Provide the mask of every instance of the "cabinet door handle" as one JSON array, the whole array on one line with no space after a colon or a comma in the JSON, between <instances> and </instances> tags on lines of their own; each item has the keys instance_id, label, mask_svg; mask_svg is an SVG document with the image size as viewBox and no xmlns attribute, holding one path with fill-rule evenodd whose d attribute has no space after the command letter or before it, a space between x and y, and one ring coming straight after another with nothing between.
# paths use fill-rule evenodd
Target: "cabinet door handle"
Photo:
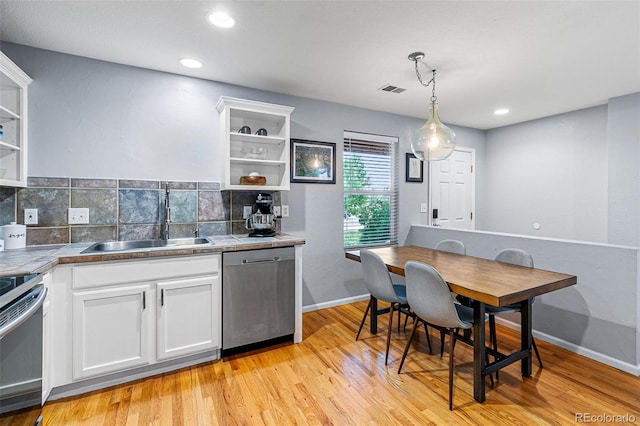
<instances>
[{"instance_id":1,"label":"cabinet door handle","mask_svg":"<svg viewBox=\"0 0 640 426\"><path fill-rule=\"evenodd\" d=\"M164 306L164 289L161 289L161 306Z\"/></svg>"},{"instance_id":2,"label":"cabinet door handle","mask_svg":"<svg viewBox=\"0 0 640 426\"><path fill-rule=\"evenodd\" d=\"M143 310L146 309L146 291L143 291L142 298L142 304Z\"/></svg>"}]
</instances>

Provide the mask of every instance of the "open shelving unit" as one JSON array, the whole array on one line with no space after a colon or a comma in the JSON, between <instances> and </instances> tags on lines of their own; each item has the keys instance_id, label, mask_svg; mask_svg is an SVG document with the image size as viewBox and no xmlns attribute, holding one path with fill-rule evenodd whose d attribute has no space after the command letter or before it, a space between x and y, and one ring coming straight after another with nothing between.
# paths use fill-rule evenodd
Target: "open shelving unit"
<instances>
[{"instance_id":1,"label":"open shelving unit","mask_svg":"<svg viewBox=\"0 0 640 426\"><path fill-rule=\"evenodd\" d=\"M255 190L290 190L290 116L294 108L290 107L248 100L226 97L221 97L217 104L217 108L220 114L223 147L224 153L224 189ZM240 185L240 176L247 176L254 172L266 178L266 185ZM251 133L238 133L245 125L251 129ZM267 135L254 134L260 129L266 129Z\"/></svg>"},{"instance_id":2,"label":"open shelving unit","mask_svg":"<svg viewBox=\"0 0 640 426\"><path fill-rule=\"evenodd\" d=\"M24 187L27 183L27 88L32 80L20 68L0 51L0 123L3 133L0 139L0 186Z\"/></svg>"}]
</instances>

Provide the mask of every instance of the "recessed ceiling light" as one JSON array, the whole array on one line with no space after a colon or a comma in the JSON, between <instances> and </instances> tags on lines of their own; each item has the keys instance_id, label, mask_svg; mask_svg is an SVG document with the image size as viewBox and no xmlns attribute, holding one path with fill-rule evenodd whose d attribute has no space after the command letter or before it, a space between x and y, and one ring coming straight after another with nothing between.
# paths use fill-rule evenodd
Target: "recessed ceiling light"
<instances>
[{"instance_id":1,"label":"recessed ceiling light","mask_svg":"<svg viewBox=\"0 0 640 426\"><path fill-rule=\"evenodd\" d=\"M504 115L509 113L510 112L509 109L505 108L500 108L502 109L496 109L494 112L495 115Z\"/></svg>"},{"instance_id":2,"label":"recessed ceiling light","mask_svg":"<svg viewBox=\"0 0 640 426\"><path fill-rule=\"evenodd\" d=\"M181 61L180 62L183 66L194 69L200 68L204 65L201 62L195 59L187 58L183 58L179 60Z\"/></svg>"},{"instance_id":3,"label":"recessed ceiling light","mask_svg":"<svg viewBox=\"0 0 640 426\"><path fill-rule=\"evenodd\" d=\"M207 15L208 19L214 25L218 27L225 28L232 28L235 24L235 20L231 16L224 12L212 12Z\"/></svg>"}]
</instances>

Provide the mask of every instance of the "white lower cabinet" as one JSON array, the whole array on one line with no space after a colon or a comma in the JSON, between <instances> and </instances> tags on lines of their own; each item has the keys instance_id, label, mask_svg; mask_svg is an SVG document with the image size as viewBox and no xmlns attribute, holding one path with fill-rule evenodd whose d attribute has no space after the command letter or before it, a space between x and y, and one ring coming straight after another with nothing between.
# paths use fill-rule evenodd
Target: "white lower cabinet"
<instances>
[{"instance_id":1,"label":"white lower cabinet","mask_svg":"<svg viewBox=\"0 0 640 426\"><path fill-rule=\"evenodd\" d=\"M118 380L130 374L138 374L168 367L163 362L177 365L186 362L181 359L190 355L193 360L220 356L216 352L221 346L221 307L220 254L211 255L92 263L60 266L56 268L53 285L52 360L48 370L52 372L52 384L54 388L75 383L83 383L86 379L118 373Z\"/></svg>"},{"instance_id":2,"label":"white lower cabinet","mask_svg":"<svg viewBox=\"0 0 640 426\"><path fill-rule=\"evenodd\" d=\"M150 363L149 340L153 313L148 304L151 284L141 284L89 291L73 292L73 379L90 377L118 371Z\"/></svg>"},{"instance_id":3,"label":"white lower cabinet","mask_svg":"<svg viewBox=\"0 0 640 426\"><path fill-rule=\"evenodd\" d=\"M216 316L219 312L220 300L220 285L218 276L199 277L158 282L156 295L157 309L157 359L162 360L191 354L215 348L220 346L220 324Z\"/></svg>"}]
</instances>

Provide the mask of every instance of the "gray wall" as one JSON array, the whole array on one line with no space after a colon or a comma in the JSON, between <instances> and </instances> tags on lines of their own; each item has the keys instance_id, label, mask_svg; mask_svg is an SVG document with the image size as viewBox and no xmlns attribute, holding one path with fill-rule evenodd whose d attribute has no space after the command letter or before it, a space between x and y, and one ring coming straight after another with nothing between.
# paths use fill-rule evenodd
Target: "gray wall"
<instances>
[{"instance_id":1,"label":"gray wall","mask_svg":"<svg viewBox=\"0 0 640 426\"><path fill-rule=\"evenodd\" d=\"M486 207L484 227L477 228L491 231L598 242L607 242L608 187L607 140L607 106L600 106L515 125L489 130L487 134L487 158ZM540 223L540 230L534 230L533 223Z\"/></svg>"},{"instance_id":2,"label":"gray wall","mask_svg":"<svg viewBox=\"0 0 640 426\"><path fill-rule=\"evenodd\" d=\"M636 375L640 374L640 334L638 292L640 248L558 240L512 235L501 235L488 232L453 230L423 226L412 226L406 243L434 249L438 241L451 238L462 241L467 249L467 255L491 259L502 249L509 247L524 249L533 256L536 268L576 275L578 279L577 285L549 293L536 298L533 307L533 327L535 336Z\"/></svg>"},{"instance_id":3,"label":"gray wall","mask_svg":"<svg viewBox=\"0 0 640 426\"><path fill-rule=\"evenodd\" d=\"M400 236L403 241L411 224L426 223L426 214L419 212L420 203L427 202L427 183L404 183L404 152L410 152L409 133L423 124L423 120L268 92L105 62L3 42L2 50L34 80L29 89L29 176L100 178L188 181L221 181L222 171L213 167L220 152L218 117L215 105L221 95L293 106L291 137L338 143L337 185L291 184L291 191L282 193L283 203L290 204L290 218L282 220L282 231L305 236L307 243L304 250L304 285L303 306L309 306L365 294L359 269L335 267L344 261L342 242L343 212L342 168L341 159L343 131L348 130L400 137ZM452 126L457 133L459 145L476 148L478 163L484 159L484 132ZM482 199L483 167L478 166L478 200Z\"/></svg>"},{"instance_id":4,"label":"gray wall","mask_svg":"<svg viewBox=\"0 0 640 426\"><path fill-rule=\"evenodd\" d=\"M620 97L609 100L608 117L608 167L609 171L608 190L608 242L616 244L640 246L640 93Z\"/></svg>"},{"instance_id":5,"label":"gray wall","mask_svg":"<svg viewBox=\"0 0 640 426\"><path fill-rule=\"evenodd\" d=\"M640 92L610 99L606 105L577 111L487 131L486 138L486 182L484 188L486 209L483 213L484 223L476 228L490 231L636 246L640 246ZM542 225L538 231L533 228L534 221Z\"/></svg>"}]
</instances>

